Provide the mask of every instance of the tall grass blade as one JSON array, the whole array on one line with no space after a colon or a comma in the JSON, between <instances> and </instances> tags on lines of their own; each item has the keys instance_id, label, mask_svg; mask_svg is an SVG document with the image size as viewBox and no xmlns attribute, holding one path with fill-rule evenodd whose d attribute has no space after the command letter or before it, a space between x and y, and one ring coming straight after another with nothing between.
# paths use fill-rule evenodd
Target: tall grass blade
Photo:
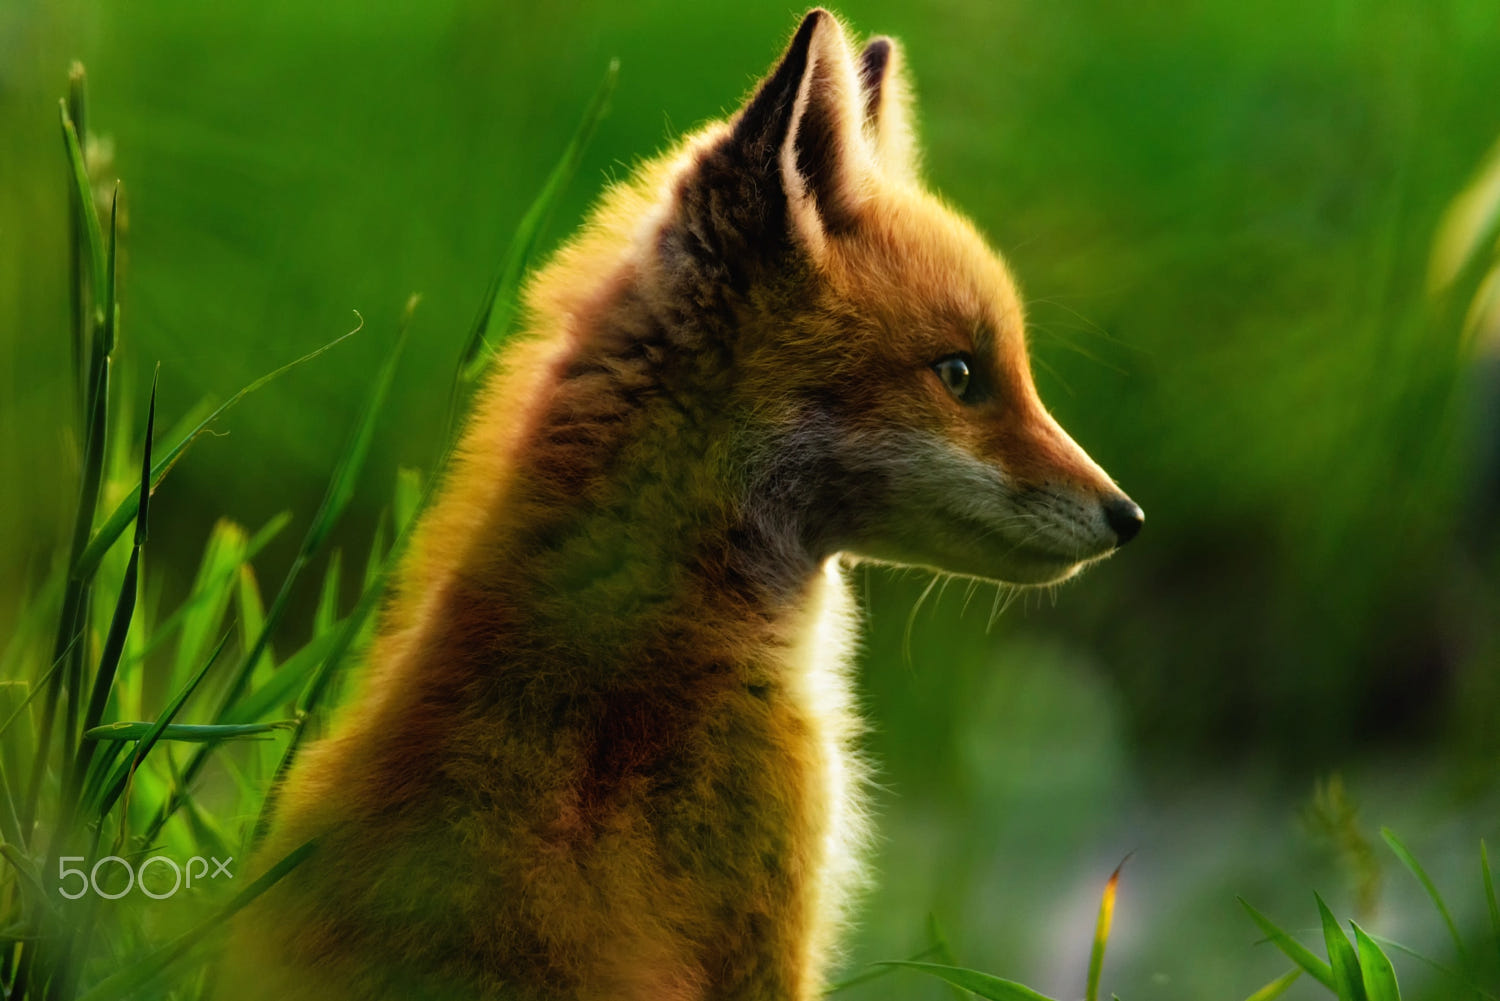
<instances>
[{"instance_id":1,"label":"tall grass blade","mask_svg":"<svg viewBox=\"0 0 1500 1001\"><path fill-rule=\"evenodd\" d=\"M248 651L254 647L265 629L266 610L258 578L252 565L241 565L236 576L236 598L239 616L241 648ZM274 669L278 660L271 644L267 643L258 659L260 663Z\"/></svg>"},{"instance_id":2,"label":"tall grass blade","mask_svg":"<svg viewBox=\"0 0 1500 1001\"><path fill-rule=\"evenodd\" d=\"M337 641L339 632L331 631L313 639L285 660L266 682L257 686L235 705L220 722L226 724L240 724L257 722L275 710L296 701Z\"/></svg>"},{"instance_id":3,"label":"tall grass blade","mask_svg":"<svg viewBox=\"0 0 1500 1001\"><path fill-rule=\"evenodd\" d=\"M1356 924L1351 922L1354 930L1365 993L1370 1001L1400 1001L1400 994L1393 966L1383 950Z\"/></svg>"},{"instance_id":4,"label":"tall grass blade","mask_svg":"<svg viewBox=\"0 0 1500 1001\"><path fill-rule=\"evenodd\" d=\"M842 992L873 980L884 978L895 972L897 968L892 966L876 966L876 967L836 982L828 986L824 991L825 996ZM941 951L939 946L930 946L910 956L909 961L920 961L934 956ZM973 997L970 993L954 987L953 990L965 998ZM944 965L954 965L949 962Z\"/></svg>"},{"instance_id":5,"label":"tall grass blade","mask_svg":"<svg viewBox=\"0 0 1500 1001\"><path fill-rule=\"evenodd\" d=\"M71 332L72 358L81 428L87 420L86 379L88 352L88 331L92 318L91 297L97 287L90 284L90 261L86 251L88 239L85 216L79 198L73 197L68 200L70 222L69 233ZM81 140L80 147L87 144L87 80L82 63L74 62L70 68L68 97L65 106L65 118L72 123L75 137ZM70 154L69 171L70 188L77 185Z\"/></svg>"},{"instance_id":6,"label":"tall grass blade","mask_svg":"<svg viewBox=\"0 0 1500 1001\"><path fill-rule=\"evenodd\" d=\"M347 444L336 465L323 498L298 552L273 601L257 639L242 659L231 677L214 718L215 723L223 723L244 694L255 667L270 641L270 637L286 608L294 585L301 572L313 559L347 506L373 439L373 430L383 410L406 339L415 301L411 299L397 336L377 377ZM217 743L209 742L199 746L183 770L181 780L148 829L147 840L152 840L180 805L180 798L202 769Z\"/></svg>"},{"instance_id":7,"label":"tall grass blade","mask_svg":"<svg viewBox=\"0 0 1500 1001\"><path fill-rule=\"evenodd\" d=\"M1247 1001L1271 1001L1282 996L1303 973L1303 969L1295 968L1256 991L1245 1000Z\"/></svg>"},{"instance_id":8,"label":"tall grass blade","mask_svg":"<svg viewBox=\"0 0 1500 1001\"><path fill-rule=\"evenodd\" d=\"M398 469L391 510L396 531L401 531L413 517L421 505L425 492L422 475L419 469L402 467Z\"/></svg>"},{"instance_id":9,"label":"tall grass blade","mask_svg":"<svg viewBox=\"0 0 1500 1001\"><path fill-rule=\"evenodd\" d=\"M194 667L201 663L206 647L212 640L231 600L233 582L240 566L249 558L249 545L244 528L226 519L221 519L213 526L203 552L189 595L173 613L155 626L147 651L151 650L164 640L168 631L179 631L171 673L171 690L175 690Z\"/></svg>"},{"instance_id":10,"label":"tall grass blade","mask_svg":"<svg viewBox=\"0 0 1500 1001\"><path fill-rule=\"evenodd\" d=\"M284 529L290 520L290 513L282 512L274 517L245 543L242 528L221 520L211 536L189 596L169 615L155 625L147 642L128 656L126 664L141 661L155 652L178 631L182 631L170 676L169 691L179 689L202 662L227 609L232 587L241 569ZM220 533L225 525L229 531Z\"/></svg>"},{"instance_id":11,"label":"tall grass blade","mask_svg":"<svg viewBox=\"0 0 1500 1001\"><path fill-rule=\"evenodd\" d=\"M276 769L254 830L252 841L257 841L266 832L281 783L295 761L301 743L318 721L318 713L341 664L362 634L365 624L383 596L387 580L399 564L419 521L419 517L434 495L452 449L451 440L445 447L412 513L398 531L377 573L370 575L361 597L339 630L332 634L334 641L325 658L319 663L314 677L304 693L300 709L304 723L294 733Z\"/></svg>"},{"instance_id":12,"label":"tall grass blade","mask_svg":"<svg viewBox=\"0 0 1500 1001\"><path fill-rule=\"evenodd\" d=\"M924 953L910 958L914 960L926 959L929 955L940 964L951 966L959 966L958 962L947 935L934 913L929 912L927 916L927 929L929 941L933 944ZM947 986L953 996L963 1001L968 1001L973 997L970 992L949 984Z\"/></svg>"},{"instance_id":13,"label":"tall grass blade","mask_svg":"<svg viewBox=\"0 0 1500 1001\"><path fill-rule=\"evenodd\" d=\"M156 488L188 447L221 416L246 397L280 376L316 358L359 332L363 327L363 318L356 312L359 322L355 328L314 350L262 376L243 387L184 434L161 457L152 468L152 490ZM133 493L125 497L95 533L81 553L71 561L74 578L86 579L91 575L104 555L134 518L139 498Z\"/></svg>"},{"instance_id":14,"label":"tall grass blade","mask_svg":"<svg viewBox=\"0 0 1500 1001\"><path fill-rule=\"evenodd\" d=\"M5 756L0 755L0 840L14 845L22 842L19 817L12 794L10 782L4 767Z\"/></svg>"},{"instance_id":15,"label":"tall grass blade","mask_svg":"<svg viewBox=\"0 0 1500 1001\"><path fill-rule=\"evenodd\" d=\"M461 354L454 389L454 416L466 389L480 378L493 355L497 344L509 330L516 311L521 282L535 254L543 232L561 197L578 170L585 150L609 108L609 101L617 84L619 60L611 60L604 78L588 106L578 127L540 192L518 224L497 274L491 283Z\"/></svg>"},{"instance_id":16,"label":"tall grass blade","mask_svg":"<svg viewBox=\"0 0 1500 1001\"><path fill-rule=\"evenodd\" d=\"M401 324L398 335L377 376L353 433L342 451L326 493L303 545L304 554L309 557L321 549L329 533L338 522L352 498L372 442L375 428L385 409L385 404L408 336L410 317L409 312Z\"/></svg>"},{"instance_id":17,"label":"tall grass blade","mask_svg":"<svg viewBox=\"0 0 1500 1001\"><path fill-rule=\"evenodd\" d=\"M31 859L14 844L0 844L0 856L10 863L21 879L21 886L33 905L33 913L42 917L55 918L56 911L37 871Z\"/></svg>"},{"instance_id":18,"label":"tall grass blade","mask_svg":"<svg viewBox=\"0 0 1500 1001\"><path fill-rule=\"evenodd\" d=\"M112 742L104 745L102 750L96 752L84 777L79 812L80 816L89 817L93 816L91 806L99 801L106 784L110 782L126 747L125 742Z\"/></svg>"},{"instance_id":19,"label":"tall grass blade","mask_svg":"<svg viewBox=\"0 0 1500 1001\"><path fill-rule=\"evenodd\" d=\"M1023 985L974 970L958 967L914 961L886 961L878 965L916 970L938 978L990 1001L1055 1001Z\"/></svg>"},{"instance_id":20,"label":"tall grass blade","mask_svg":"<svg viewBox=\"0 0 1500 1001\"><path fill-rule=\"evenodd\" d=\"M261 735L275 731L295 728L299 723L295 718L267 722L243 724L170 724L154 731L157 740L204 743ZM155 723L141 721L121 721L95 727L85 732L85 739L91 741L122 742L142 739L153 731Z\"/></svg>"},{"instance_id":21,"label":"tall grass blade","mask_svg":"<svg viewBox=\"0 0 1500 1001\"><path fill-rule=\"evenodd\" d=\"M173 698L159 716L151 729L143 735L130 758L118 765L108 781L101 786L101 794L96 801L90 803L89 814L102 818L107 814L114 803L123 792L127 782L157 743L162 733L172 722L178 712L216 662L231 635L227 630L204 665Z\"/></svg>"},{"instance_id":22,"label":"tall grass blade","mask_svg":"<svg viewBox=\"0 0 1500 1001\"><path fill-rule=\"evenodd\" d=\"M335 549L330 556L314 614L313 635L322 635L334 627L338 617L338 605L341 585L342 549Z\"/></svg>"},{"instance_id":23,"label":"tall grass blade","mask_svg":"<svg viewBox=\"0 0 1500 1001\"><path fill-rule=\"evenodd\" d=\"M102 230L94 202L92 186L88 174L80 131L81 126L72 119L68 101L60 98L59 105L63 137L72 183L73 204L80 217L82 234L88 255L91 282L96 294L105 287L106 260Z\"/></svg>"},{"instance_id":24,"label":"tall grass blade","mask_svg":"<svg viewBox=\"0 0 1500 1001\"><path fill-rule=\"evenodd\" d=\"M148 412L141 470L139 514L131 553L90 695L83 721L84 731L98 726L102 718L114 681L134 613L137 597L137 578L141 551L149 533L146 523L149 513L151 442L154 426L157 387L154 380ZM76 758L73 796L77 796L80 790L77 785L86 773L97 746L93 741L80 740Z\"/></svg>"},{"instance_id":25,"label":"tall grass blade","mask_svg":"<svg viewBox=\"0 0 1500 1001\"><path fill-rule=\"evenodd\" d=\"M44 690L48 681L62 666L66 657L70 655L73 649L83 636L80 632L73 637L63 652L40 677L23 700L0 727L0 736L4 735L37 695Z\"/></svg>"},{"instance_id":26,"label":"tall grass blade","mask_svg":"<svg viewBox=\"0 0 1500 1001\"><path fill-rule=\"evenodd\" d=\"M98 506L104 459L108 407L109 363L108 349L115 314L114 281L117 215L112 211L108 256L104 252L80 149L63 105L64 133L76 180L82 185L77 196L87 201L84 214L89 226L91 256L94 260L94 289L103 289L106 324L95 323L86 387L87 420L78 499L68 565L77 567L79 555L85 548ZM77 715L82 687L84 648L79 644L65 659L64 667L49 684L38 729L37 750L20 813L22 831L30 832L52 747L58 702L65 689L68 695L63 734L64 787L70 779L66 773L77 732ZM72 644L74 634L84 628L91 574L73 573L67 582L53 648L54 658Z\"/></svg>"},{"instance_id":27,"label":"tall grass blade","mask_svg":"<svg viewBox=\"0 0 1500 1001\"><path fill-rule=\"evenodd\" d=\"M346 509L353 493L373 439L374 429L382 413L407 337L410 315L409 311L366 400L361 413L336 464L323 498L303 540L299 551L273 602L255 643L239 665L237 673L232 679L216 719L221 720L242 695L249 678L285 608L293 585L300 573L317 554ZM185 774L189 782L198 769L191 763Z\"/></svg>"},{"instance_id":28,"label":"tall grass blade","mask_svg":"<svg viewBox=\"0 0 1500 1001\"><path fill-rule=\"evenodd\" d=\"M1478 998L1490 1001L1500 1001L1500 997L1495 992L1484 989L1465 973L1443 964L1397 941L1378 935L1368 936L1390 954L1397 952L1417 960L1473 994Z\"/></svg>"},{"instance_id":29,"label":"tall grass blade","mask_svg":"<svg viewBox=\"0 0 1500 1001\"><path fill-rule=\"evenodd\" d=\"M1241 897L1236 897L1238 901L1273 944L1290 959L1331 991L1336 989L1331 966L1316 956Z\"/></svg>"},{"instance_id":30,"label":"tall grass blade","mask_svg":"<svg viewBox=\"0 0 1500 1001\"><path fill-rule=\"evenodd\" d=\"M1086 1001L1097 1001L1099 985L1106 948L1111 929L1116 900L1119 877L1127 857L1116 868L1108 879L1101 898L1088 969L1086 992Z\"/></svg>"},{"instance_id":31,"label":"tall grass blade","mask_svg":"<svg viewBox=\"0 0 1500 1001\"><path fill-rule=\"evenodd\" d=\"M129 996L152 981L203 941L232 917L305 860L316 847L316 841L309 841L293 851L246 887L223 908L209 919L129 968L111 976L81 996L78 1001L111 1001Z\"/></svg>"},{"instance_id":32,"label":"tall grass blade","mask_svg":"<svg viewBox=\"0 0 1500 1001\"><path fill-rule=\"evenodd\" d=\"M1470 965L1466 949L1453 919L1445 903L1435 885L1420 864L1399 838L1388 828L1381 828L1381 835L1396 856L1417 879L1426 891L1443 920L1454 943L1456 951L1462 965L1466 968Z\"/></svg>"},{"instance_id":33,"label":"tall grass blade","mask_svg":"<svg viewBox=\"0 0 1500 1001\"><path fill-rule=\"evenodd\" d=\"M1321 897L1315 893L1334 979L1334 990L1340 1001L1366 1001L1358 959L1354 949L1335 918Z\"/></svg>"}]
</instances>

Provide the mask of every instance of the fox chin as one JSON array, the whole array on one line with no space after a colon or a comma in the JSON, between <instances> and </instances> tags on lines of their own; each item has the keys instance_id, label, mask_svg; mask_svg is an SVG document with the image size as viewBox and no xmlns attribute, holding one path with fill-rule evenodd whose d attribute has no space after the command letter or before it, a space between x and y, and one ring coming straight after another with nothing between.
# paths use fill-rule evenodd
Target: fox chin
<instances>
[{"instance_id":1,"label":"fox chin","mask_svg":"<svg viewBox=\"0 0 1500 1001\"><path fill-rule=\"evenodd\" d=\"M864 765L847 663L857 630L841 564L870 558L1025 585L1059 581L1133 538L1144 515L1046 412L1030 377L1021 300L1006 266L969 223L923 187L900 47L887 37L857 45L834 15L814 9L801 21L779 61L731 118L706 126L608 192L578 234L528 283L522 331L499 358L404 564L354 697L287 776L257 865L263 870L310 840L316 851L236 918L217 986L221 998L332 999L460 998L523 1001L807 1001L820 996L862 870Z\"/></svg>"}]
</instances>

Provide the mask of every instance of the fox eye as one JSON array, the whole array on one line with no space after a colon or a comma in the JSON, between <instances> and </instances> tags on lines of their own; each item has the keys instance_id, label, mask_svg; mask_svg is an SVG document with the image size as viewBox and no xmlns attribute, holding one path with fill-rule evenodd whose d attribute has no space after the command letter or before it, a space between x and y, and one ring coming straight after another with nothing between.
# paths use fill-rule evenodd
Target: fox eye
<instances>
[{"instance_id":1,"label":"fox eye","mask_svg":"<svg viewBox=\"0 0 1500 1001\"><path fill-rule=\"evenodd\" d=\"M953 355L940 360L933 365L933 369L943 383L956 398L963 402L971 402L972 376L970 363L967 355Z\"/></svg>"}]
</instances>

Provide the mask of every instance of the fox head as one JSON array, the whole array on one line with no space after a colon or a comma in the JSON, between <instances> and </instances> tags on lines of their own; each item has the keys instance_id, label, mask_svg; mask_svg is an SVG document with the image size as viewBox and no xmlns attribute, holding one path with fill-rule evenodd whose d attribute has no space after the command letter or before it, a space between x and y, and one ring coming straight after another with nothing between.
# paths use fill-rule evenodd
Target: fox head
<instances>
[{"instance_id":1,"label":"fox head","mask_svg":"<svg viewBox=\"0 0 1500 1001\"><path fill-rule=\"evenodd\" d=\"M574 288L599 285L586 236L554 282L553 310L586 327L603 298L626 295L641 305L632 352L651 356L668 396L704 400L716 416L730 415L727 468L739 471L738 496L764 537L794 536L800 552L818 561L837 553L1019 584L1056 582L1133 538L1144 514L1047 413L1030 376L1021 301L1005 265L971 224L922 187L899 49L891 39L876 38L855 54L835 16L817 9L805 16L778 64L729 120L709 126L641 176L594 224L635 247L626 276L592 301L580 301Z\"/></svg>"}]
</instances>

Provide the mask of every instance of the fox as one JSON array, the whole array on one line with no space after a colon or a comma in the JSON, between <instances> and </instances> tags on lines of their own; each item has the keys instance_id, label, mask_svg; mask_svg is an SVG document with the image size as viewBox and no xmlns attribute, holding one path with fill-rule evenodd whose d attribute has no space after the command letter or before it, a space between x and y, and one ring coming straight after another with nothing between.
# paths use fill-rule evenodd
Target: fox
<instances>
[{"instance_id":1,"label":"fox","mask_svg":"<svg viewBox=\"0 0 1500 1001\"><path fill-rule=\"evenodd\" d=\"M1030 374L1021 297L1006 265L970 222L923 187L903 50L887 36L858 45L834 14L814 8L800 22L779 60L732 116L704 126L609 190L583 226L526 284L522 330L503 347L464 427L455 456L405 558L352 699L285 777L259 857L261 870L309 841L312 854L236 917L218 984L224 998L564 1001L809 1001L820 996L866 872L868 774L850 668L857 633L848 569L866 560L1024 586L1063 581L1135 537L1145 515L1045 410Z\"/></svg>"}]
</instances>

